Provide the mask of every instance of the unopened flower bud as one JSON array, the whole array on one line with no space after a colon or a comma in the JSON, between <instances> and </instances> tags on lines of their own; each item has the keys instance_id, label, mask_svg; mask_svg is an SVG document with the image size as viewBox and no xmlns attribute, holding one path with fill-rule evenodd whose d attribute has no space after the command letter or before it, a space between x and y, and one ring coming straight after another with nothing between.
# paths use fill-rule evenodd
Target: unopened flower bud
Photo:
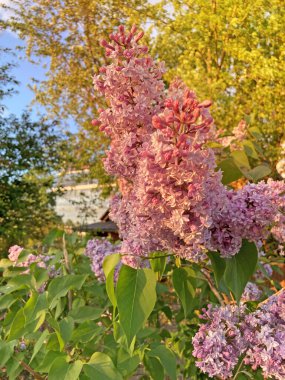
<instances>
[{"instance_id":1,"label":"unopened flower bud","mask_svg":"<svg viewBox=\"0 0 285 380\"><path fill-rule=\"evenodd\" d=\"M93 126L97 126L100 125L100 121L99 123L98 119L93 119L91 122L91 123Z\"/></svg>"},{"instance_id":2,"label":"unopened flower bud","mask_svg":"<svg viewBox=\"0 0 285 380\"><path fill-rule=\"evenodd\" d=\"M144 35L144 32L142 31L140 32L136 35L134 39L136 41L134 42L138 42Z\"/></svg>"},{"instance_id":3,"label":"unopened flower bud","mask_svg":"<svg viewBox=\"0 0 285 380\"><path fill-rule=\"evenodd\" d=\"M176 99L173 103L173 110L178 113L179 111L179 103Z\"/></svg>"},{"instance_id":4,"label":"unopened flower bud","mask_svg":"<svg viewBox=\"0 0 285 380\"><path fill-rule=\"evenodd\" d=\"M200 108L207 108L211 106L212 104L212 102L210 100L206 100L204 101L197 106Z\"/></svg>"},{"instance_id":5,"label":"unopened flower bud","mask_svg":"<svg viewBox=\"0 0 285 380\"><path fill-rule=\"evenodd\" d=\"M109 44L106 40L103 39L101 42L101 46L111 50L115 51L115 48Z\"/></svg>"},{"instance_id":6,"label":"unopened flower bud","mask_svg":"<svg viewBox=\"0 0 285 380\"><path fill-rule=\"evenodd\" d=\"M132 33L130 34L134 34L137 30L137 26L135 25L133 25L130 32Z\"/></svg>"},{"instance_id":7,"label":"unopened flower bud","mask_svg":"<svg viewBox=\"0 0 285 380\"><path fill-rule=\"evenodd\" d=\"M161 129L163 128L162 121L159 116L155 115L154 117L153 115L152 121L153 127L157 129Z\"/></svg>"},{"instance_id":8,"label":"unopened flower bud","mask_svg":"<svg viewBox=\"0 0 285 380\"><path fill-rule=\"evenodd\" d=\"M173 100L171 99L166 99L164 103L165 107L168 108L172 108Z\"/></svg>"}]
</instances>

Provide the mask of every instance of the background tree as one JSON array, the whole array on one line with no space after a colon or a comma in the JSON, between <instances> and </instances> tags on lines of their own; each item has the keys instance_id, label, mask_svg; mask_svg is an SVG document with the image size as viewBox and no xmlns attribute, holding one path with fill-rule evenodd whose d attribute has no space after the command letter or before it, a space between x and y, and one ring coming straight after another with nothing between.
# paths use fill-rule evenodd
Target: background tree
<instances>
[{"instance_id":1,"label":"background tree","mask_svg":"<svg viewBox=\"0 0 285 380\"><path fill-rule=\"evenodd\" d=\"M278 155L278 144L284 131L284 98L285 70L283 46L284 38L283 28L285 13L282 0L233 1L229 0L164 0L153 5L140 0L125 1L111 0L81 0L77 1L67 0L10 0L16 15L5 25L13 29L27 44L26 54L30 59L45 58L47 73L47 78L39 83L34 82L35 100L48 108L52 116L68 122L72 117L81 128L77 136L72 137L77 146L73 151L74 166L83 167L90 166L90 175L106 183L108 178L102 169L101 156L109 142L90 122L102 105L102 99L93 91L92 77L104 61L103 51L98 42L110 33L120 24L130 25L135 22L148 31L148 36L152 41L154 54L160 59L165 61L168 71L165 80L169 81L174 77L179 76L202 98L211 98L213 102L212 112L219 128L229 131L243 118L252 126L260 127L264 135L263 143L268 158L275 162Z\"/></svg>"},{"instance_id":2,"label":"background tree","mask_svg":"<svg viewBox=\"0 0 285 380\"><path fill-rule=\"evenodd\" d=\"M73 167L81 168L88 166L92 177L98 178L105 183L109 178L102 169L101 158L108 143L108 139L100 133L97 128L91 125L91 121L96 115L98 107L102 104L102 99L93 91L92 78L98 71L105 59L99 40L108 36L120 24L130 24L140 17L141 21L146 20L148 7L143 0L120 1L116 0L80 0L76 1L66 0L56 0L52 1L44 0L11 0L11 6L14 10L15 15L7 24L27 42L26 54L30 59L45 58L47 70L46 79L41 82L35 82L33 86L35 93L35 100L46 107L51 116L68 124L72 118L81 129L79 133L70 139L74 142L73 155Z\"/></svg>"},{"instance_id":3,"label":"background tree","mask_svg":"<svg viewBox=\"0 0 285 380\"><path fill-rule=\"evenodd\" d=\"M48 123L43 120L31 121L28 113L23 113L20 119L13 115L5 117L2 112L0 116L0 251L2 252L11 244L25 244L34 239L41 239L47 228L53 223L59 220L53 208L55 201L56 192L52 191L55 170L60 168L62 160L63 142L62 138L56 130L54 123ZM9 74L10 63L0 67L1 77L5 79L1 82L0 103L4 96L14 91L16 82Z\"/></svg>"},{"instance_id":4,"label":"background tree","mask_svg":"<svg viewBox=\"0 0 285 380\"><path fill-rule=\"evenodd\" d=\"M1 104L3 99L8 96L12 96L16 91L15 85L16 87L18 83L18 82L11 74L11 70L14 66L15 65L10 62L5 62L0 65L0 114L4 112L5 108L6 107L2 104ZM0 55L4 55L12 52L8 50L10 49L1 48L0 46Z\"/></svg>"},{"instance_id":5,"label":"background tree","mask_svg":"<svg viewBox=\"0 0 285 380\"><path fill-rule=\"evenodd\" d=\"M168 82L176 76L180 77L189 87L194 89L200 98L210 98L214 101L211 110L218 127L229 130L236 126L241 119L247 120L251 126L259 127L264 135L263 143L266 150L267 157L274 161L278 153L277 147L282 136L285 132L285 59L284 52L285 36L284 32L285 10L283 1L279 0L236 1L228 0L179 0L169 1L161 1L161 9L160 16L155 23L157 28L154 50L161 60L165 60L168 71L165 78Z\"/></svg>"}]
</instances>

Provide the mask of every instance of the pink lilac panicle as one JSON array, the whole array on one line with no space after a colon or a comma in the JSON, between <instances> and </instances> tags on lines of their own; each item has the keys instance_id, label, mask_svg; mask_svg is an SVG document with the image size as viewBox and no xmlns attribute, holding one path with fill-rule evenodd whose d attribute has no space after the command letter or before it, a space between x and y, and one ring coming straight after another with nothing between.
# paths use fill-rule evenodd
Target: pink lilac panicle
<instances>
[{"instance_id":1,"label":"pink lilac panicle","mask_svg":"<svg viewBox=\"0 0 285 380\"><path fill-rule=\"evenodd\" d=\"M95 87L103 93L110 104L109 108L101 112L98 120L102 129L112 138L111 147L105 163L108 172L125 178L132 182L134 190L126 196L120 208L120 213L112 212L113 218L121 227L129 218L128 240L122 227L120 232L124 240L124 247L133 251L139 255L149 252L149 250L174 247L187 256L186 252L196 251L201 248L202 238L199 236L199 242L195 242L195 236L205 233L203 226L209 223L210 217L206 211L201 217L196 213L186 209L183 220L193 215L193 220L186 223L187 239L193 241L192 246L196 245L195 250L191 249L191 244L187 244L184 238L167 225L166 213L173 216L171 224L175 224L178 214L175 209L175 204L171 204L173 195L180 193L185 193L185 200L189 204L187 193L191 190L196 192L191 197L199 197L199 192L203 185L195 189L194 182L186 191L182 189L187 185L187 181L170 177L177 171L180 160L180 179L188 169L186 156L188 155L188 163L193 158L197 165L202 158L205 166L204 172L207 176L204 186L210 188L215 181L210 176L220 178L220 174L214 174L214 158L211 151L201 151L201 147L212 131L213 127L213 121L208 111L209 102L199 103L192 92L187 89L185 85L181 86L180 95L173 99L166 99L164 105L165 93L164 86L161 78L163 71L162 67L155 65L150 57L145 56L147 49L143 48L137 44L137 39L134 35L134 28L129 34L121 27L117 34L111 36L111 43L102 43L106 48L108 57L112 58L114 63L102 69L102 73L94 79ZM155 200L152 195L151 182L139 184L144 175L146 169L148 177L157 173L149 173L150 166L157 171L162 171L160 180L166 184L160 183L160 188L165 192L166 186L172 182L174 193L153 195L161 198L164 203L154 218L153 212L147 212L145 205L151 206ZM173 142L173 147L167 148L169 152L161 152L163 162L154 161L152 150L156 149L156 140L150 141L152 135L160 123L166 123L164 130L155 132L160 140L158 148L167 147L170 134ZM148 186L147 196L143 199L139 199L140 186L143 190ZM169 168L164 166L163 160L169 161L170 148L174 149ZM202 209L210 208L203 199L198 207ZM156 223L164 221L165 225L159 227ZM169 94L175 93L173 84ZM151 236L156 236L151 242L147 243ZM211 167L211 174L207 173L207 167ZM153 198L149 204L149 196ZM142 99L141 94L148 98ZM192 167L193 176L196 172ZM202 175L201 171L196 176ZM139 242L138 236L143 241ZM141 207L137 207L139 201ZM180 215L184 213L182 208ZM125 209L126 214L121 213ZM201 232L197 231L200 227ZM145 226L144 230L140 229Z\"/></svg>"},{"instance_id":2,"label":"pink lilac panicle","mask_svg":"<svg viewBox=\"0 0 285 380\"><path fill-rule=\"evenodd\" d=\"M152 117L161 110L164 98L164 85L161 77L164 72L163 64L155 64L152 59L147 53L148 47L137 44L142 34L136 32L135 26L129 33L121 26L116 34L110 34L110 42L103 42L106 52L106 56L112 59L113 63L100 69L101 73L94 77L95 88L103 94L108 102L109 107L101 111L96 122L100 125L100 129L111 137L111 146L105 161L105 167L108 173L128 178L132 178L136 171L138 155L142 145L152 131Z\"/></svg>"},{"instance_id":3,"label":"pink lilac panicle","mask_svg":"<svg viewBox=\"0 0 285 380\"><path fill-rule=\"evenodd\" d=\"M62 273L60 269L56 269L55 265L49 265L50 261L55 257L53 256L39 254L39 255L30 254L26 257L24 261L18 262L19 255L23 251L24 247L14 246L10 247L9 252L9 258L14 264L14 266L21 268L27 268L26 270L21 272L21 274L30 274L30 267L34 262L39 267L47 270L49 278L53 278L58 276ZM39 287L38 291L41 293L45 290L46 286L46 282Z\"/></svg>"},{"instance_id":4,"label":"pink lilac panicle","mask_svg":"<svg viewBox=\"0 0 285 380\"><path fill-rule=\"evenodd\" d=\"M230 147L231 151L235 150L239 150L242 148L241 147L239 143L243 141L246 138L247 134L247 125L245 121L241 120L237 126L233 128L232 133L230 136L219 137L223 132L223 130L218 130L216 134L217 141L223 146L226 147Z\"/></svg>"},{"instance_id":5,"label":"pink lilac panicle","mask_svg":"<svg viewBox=\"0 0 285 380\"><path fill-rule=\"evenodd\" d=\"M20 254L23 250L24 248L20 246L16 245L12 246L11 246L8 251L9 253L8 257L10 261L15 262L17 261Z\"/></svg>"},{"instance_id":6,"label":"pink lilac panicle","mask_svg":"<svg viewBox=\"0 0 285 380\"><path fill-rule=\"evenodd\" d=\"M206 143L213 140L215 133L214 123L209 111L210 101L199 102L194 94L182 82L176 81L172 84L167 92L162 81L163 67L159 64L155 64L147 54L147 48L138 44L142 34L137 34L135 27L129 33L121 26L117 33L110 35L110 42L103 41L107 56L113 62L101 69L101 73L94 78L95 88L105 96L109 107L101 111L96 123L112 139L105 163L107 172L125 181L123 197L115 196L110 215L119 227L124 253L130 253L123 259L135 265L134 255L139 258L154 250L166 250L193 261L203 260L207 249L220 251L223 257L231 257L239 251L243 239L255 241L266 238L272 225L278 222L277 218L279 206L277 192L282 186L272 182L247 185L244 189L236 191L227 189L221 182L221 172L217 171L214 152ZM245 126L242 122L234 132L236 139L241 139L245 132Z\"/></svg>"}]
</instances>

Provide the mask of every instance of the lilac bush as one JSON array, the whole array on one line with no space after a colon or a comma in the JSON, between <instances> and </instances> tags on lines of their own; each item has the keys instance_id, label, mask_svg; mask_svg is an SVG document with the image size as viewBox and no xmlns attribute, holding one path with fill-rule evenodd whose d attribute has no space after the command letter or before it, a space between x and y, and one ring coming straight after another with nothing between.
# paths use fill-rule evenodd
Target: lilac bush
<instances>
[{"instance_id":1,"label":"lilac bush","mask_svg":"<svg viewBox=\"0 0 285 380\"><path fill-rule=\"evenodd\" d=\"M162 81L163 65L154 62L147 52L147 47L138 45L143 33L137 33L134 26L129 33L121 26L116 34L110 34L110 41L101 42L111 63L100 70L100 74L94 77L95 88L106 98L108 106L105 110L100 110L99 118L93 121L111 138L111 145L105 160L105 167L108 173L116 176L125 183L123 195L116 195L111 204L111 218L118 224L122 243L122 252L132 255L123 257L123 262L135 266L140 262L139 258L157 250L172 252L182 258L198 262L206 258L205 253L208 249L219 251L223 257L232 257L239 251L243 239L256 242L267 237L272 227L279 237L283 217L280 211L284 206L284 182L272 181L249 184L239 190L231 190L222 184L222 173L217 170L214 151L207 144L215 138L216 134L214 122L209 112L211 101L200 102L193 91L187 88L182 82L174 81L167 91ZM244 138L246 125L243 121L234 131L234 137L239 140Z\"/></svg>"},{"instance_id":2,"label":"lilac bush","mask_svg":"<svg viewBox=\"0 0 285 380\"><path fill-rule=\"evenodd\" d=\"M10 247L8 260L0 260L1 281L1 324L0 351L11 355L0 359L6 377L15 378L14 367L18 362L33 378L56 378L59 372L73 378L94 378L126 379L140 376L161 379L193 378L197 379L214 378L220 379L259 378L285 379L285 290L281 291L274 272L284 263L284 231L285 181L260 180L268 176L269 168L255 149L257 142L249 140L250 130L243 119L234 129L231 136L222 137L221 131L217 131L210 111L211 101L198 99L195 93L178 79L166 87L163 81L164 65L151 60L146 47L139 44L143 34L134 27L128 32L122 26L101 44L106 50L106 64L94 78L95 88L105 97L107 108L98 110L98 118L92 122L110 138L110 146L105 159L106 171L117 179L120 191L111 200L110 218L117 223L122 243L113 245L107 238L89 240L82 256L82 245L87 242L78 235L56 230L44 241L62 262L60 272L53 256L28 254L19 246ZM100 283L106 282L102 264L107 257L106 292L94 285L94 275ZM90 260L93 273L86 274L86 255ZM17 278L19 272L28 275Z\"/></svg>"},{"instance_id":3,"label":"lilac bush","mask_svg":"<svg viewBox=\"0 0 285 380\"><path fill-rule=\"evenodd\" d=\"M220 138L209 110L211 102L207 100L201 102L193 91L177 79L166 89L162 80L164 64L154 62L148 54L148 48L139 44L142 34L137 32L134 26L129 33L121 26L116 33L110 35L110 41L102 41L109 62L94 79L95 87L105 98L109 107L99 111L99 117L92 122L110 137L111 143L104 163L108 173L117 177L121 193L115 195L111 203L110 217L117 223L122 241L120 249L123 263L136 268L140 267L142 259L156 251L168 253L196 263L207 262L207 251L218 251L220 258L229 260L238 254L245 240L254 243L262 256L264 252L262 246L271 233L280 243L284 243L285 182L271 180L249 183L240 188L231 188L223 184L221 171L217 169L216 156L211 144L215 139L230 147L230 151L242 149L243 142L247 137L247 125L243 120L234 128L232 136ZM252 366L254 370L260 367L266 376L282 376L282 350L279 344L282 332L278 335L275 331L274 322L282 326L281 319L276 321L270 302L255 313L248 313L246 302L257 301L262 297L262 290L250 281L242 293L240 306L229 304L218 307L209 306L200 317L206 321L193 339L193 354L197 359L196 366L209 376L228 380L233 374L238 363L245 354L245 363ZM264 344L255 327L263 322L261 314L268 319L268 327L278 353L281 366L278 373L274 350L271 369L266 358L264 364L257 356ZM93 270L98 278L103 279L102 268L103 258L113 249L109 242L98 243L94 241L87 250L94 261ZM253 278L263 284L268 278L259 270ZM269 278L272 274L271 265L266 263L262 266Z\"/></svg>"},{"instance_id":4,"label":"lilac bush","mask_svg":"<svg viewBox=\"0 0 285 380\"><path fill-rule=\"evenodd\" d=\"M269 180L256 183L246 183L240 188L224 185L222 171L218 170L216 152L210 145L216 140L239 153L248 134L246 122L242 120L233 130L232 136L221 138L209 110L212 102L208 100L200 101L194 92L179 80L173 81L167 90L162 80L164 64L154 62L148 54L148 48L139 44L143 34L134 27L128 32L121 25L117 33L110 34L110 41L101 41L110 63L100 69L100 73L94 77L94 87L106 98L107 108L99 110L99 117L93 121L110 139L110 148L106 153L105 166L107 172L117 178L121 193L116 194L111 201L110 217L118 225L122 245L114 248L107 240L93 240L88 243L85 254L92 259L92 270L100 281L104 280L102 265L104 257L117 250L121 253L122 263L137 268L141 267L142 260L148 258L154 252L160 252L203 265L207 265L208 251L216 251L226 267L230 262L230 272L238 270L231 260L238 255L244 245L244 241L251 242L245 247L256 252L256 245L260 257L264 255L263 244L271 233L281 245L284 241L285 182ZM255 312L249 313L247 301L256 302L263 297L261 288L272 274L272 267L267 263L261 264L266 275L260 270L254 274L256 263L252 252L250 276L246 280L259 280L260 289L255 283L244 281L243 289L236 289L237 285L230 286L230 292L224 294L225 302L219 295L219 279L215 277L217 290L211 282L211 276L207 277L210 287L223 306L209 306L200 317L206 321L193 339L193 355L197 358L196 365L203 372L212 377L227 379L234 375L237 365L244 355L244 363L256 370L259 366L266 377L274 376L279 379L283 376L281 339L283 335L282 318L276 319L272 304L274 298ZM276 351L272 351L272 363L257 356L265 347L265 342L259 334L264 318L268 319L268 333ZM236 299L241 297L241 305L233 304L233 292ZM282 329L279 335L275 329L277 325ZM278 299L281 308L282 298L281 294Z\"/></svg>"}]
</instances>

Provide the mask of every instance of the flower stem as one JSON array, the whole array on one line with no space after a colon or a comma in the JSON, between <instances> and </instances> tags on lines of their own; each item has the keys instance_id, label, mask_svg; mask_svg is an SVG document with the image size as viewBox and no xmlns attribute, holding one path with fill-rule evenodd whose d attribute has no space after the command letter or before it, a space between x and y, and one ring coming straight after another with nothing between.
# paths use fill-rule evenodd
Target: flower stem
<instances>
[{"instance_id":1,"label":"flower stem","mask_svg":"<svg viewBox=\"0 0 285 380\"><path fill-rule=\"evenodd\" d=\"M206 279L212 291L222 306L225 306L225 303L223 299L216 288L212 280L209 272L205 269L201 269L201 271Z\"/></svg>"},{"instance_id":2,"label":"flower stem","mask_svg":"<svg viewBox=\"0 0 285 380\"><path fill-rule=\"evenodd\" d=\"M236 380L238 375L239 374L243 364L244 359L242 359L239 365L235 374L233 378L233 380Z\"/></svg>"}]
</instances>

